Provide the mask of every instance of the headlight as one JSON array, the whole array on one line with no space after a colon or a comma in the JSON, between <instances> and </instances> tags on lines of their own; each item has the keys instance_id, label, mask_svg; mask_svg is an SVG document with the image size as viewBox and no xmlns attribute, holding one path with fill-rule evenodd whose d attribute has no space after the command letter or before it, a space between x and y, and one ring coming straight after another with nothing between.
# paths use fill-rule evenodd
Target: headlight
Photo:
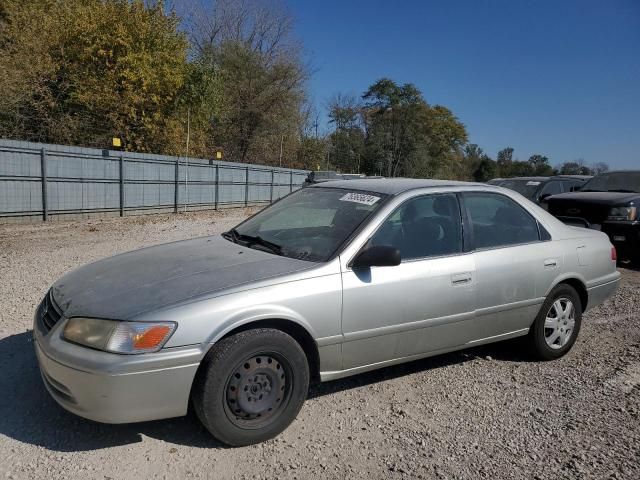
<instances>
[{"instance_id":1,"label":"headlight","mask_svg":"<svg viewBox=\"0 0 640 480\"><path fill-rule=\"evenodd\" d=\"M637 219L637 207L633 206L627 207L614 207L610 209L608 216L608 220L622 220L633 221Z\"/></svg>"},{"instance_id":2,"label":"headlight","mask_svg":"<svg viewBox=\"0 0 640 480\"><path fill-rule=\"evenodd\" d=\"M88 318L71 318L64 328L63 337L69 341L93 348L109 352L125 354L132 354L154 352L160 350L175 330L177 325L173 322L130 322L94 319Z\"/></svg>"}]
</instances>

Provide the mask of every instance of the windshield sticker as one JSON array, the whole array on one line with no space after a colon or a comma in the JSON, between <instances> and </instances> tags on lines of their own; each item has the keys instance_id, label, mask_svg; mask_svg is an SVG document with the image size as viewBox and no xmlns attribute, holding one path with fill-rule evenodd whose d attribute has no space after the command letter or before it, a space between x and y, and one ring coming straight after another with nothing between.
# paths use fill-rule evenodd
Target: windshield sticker
<instances>
[{"instance_id":1,"label":"windshield sticker","mask_svg":"<svg viewBox=\"0 0 640 480\"><path fill-rule=\"evenodd\" d=\"M338 199L341 201L353 202L370 206L376 203L380 198L380 197L375 196L367 194L357 193L351 192Z\"/></svg>"},{"instance_id":2,"label":"windshield sticker","mask_svg":"<svg viewBox=\"0 0 640 480\"><path fill-rule=\"evenodd\" d=\"M538 181L529 181L525 184L528 186L536 186L540 185L540 182Z\"/></svg>"}]
</instances>

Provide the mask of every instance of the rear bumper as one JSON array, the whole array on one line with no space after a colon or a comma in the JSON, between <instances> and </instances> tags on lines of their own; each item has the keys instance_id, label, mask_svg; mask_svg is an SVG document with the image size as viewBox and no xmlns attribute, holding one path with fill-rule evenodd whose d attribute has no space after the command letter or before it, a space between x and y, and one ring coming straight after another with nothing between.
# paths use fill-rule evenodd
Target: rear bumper
<instances>
[{"instance_id":1,"label":"rear bumper","mask_svg":"<svg viewBox=\"0 0 640 480\"><path fill-rule=\"evenodd\" d=\"M598 285L587 288L588 298L587 309L590 309L602 303L612 295L613 295L619 286L620 278L620 273L616 271L617 275L616 279Z\"/></svg>"}]
</instances>

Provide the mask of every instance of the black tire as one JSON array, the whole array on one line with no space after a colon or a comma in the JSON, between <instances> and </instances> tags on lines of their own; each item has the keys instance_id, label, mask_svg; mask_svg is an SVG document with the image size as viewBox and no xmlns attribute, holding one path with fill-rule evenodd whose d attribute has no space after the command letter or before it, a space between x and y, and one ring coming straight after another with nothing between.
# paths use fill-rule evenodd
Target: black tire
<instances>
[{"instance_id":1,"label":"black tire","mask_svg":"<svg viewBox=\"0 0 640 480\"><path fill-rule=\"evenodd\" d=\"M574 288L567 284L560 284L553 289L547 297L530 329L527 339L531 352L539 360L553 360L562 357L571 349L577 338L580 330L582 317L582 307L580 297ZM555 334L564 326L560 335L567 331L567 323L571 324L570 319L559 318L557 329L546 327L545 322L548 316L556 318L554 303L559 300L562 306L565 300L571 301L574 309L572 332L564 344L562 338L557 338L554 342ZM548 343L552 342L553 347Z\"/></svg>"},{"instance_id":2,"label":"black tire","mask_svg":"<svg viewBox=\"0 0 640 480\"><path fill-rule=\"evenodd\" d=\"M306 355L299 344L288 334L275 329L260 328L243 331L223 339L212 347L201 364L192 392L192 402L196 413L203 424L216 439L230 446L242 446L254 444L273 438L286 429L298 414L308 394L309 378L309 368Z\"/></svg>"}]
</instances>

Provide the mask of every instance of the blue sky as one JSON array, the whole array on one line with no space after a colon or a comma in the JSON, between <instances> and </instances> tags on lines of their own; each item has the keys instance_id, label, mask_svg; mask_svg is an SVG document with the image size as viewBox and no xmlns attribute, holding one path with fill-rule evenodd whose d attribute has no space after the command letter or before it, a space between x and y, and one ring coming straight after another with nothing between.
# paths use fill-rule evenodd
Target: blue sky
<instances>
[{"instance_id":1,"label":"blue sky","mask_svg":"<svg viewBox=\"0 0 640 480\"><path fill-rule=\"evenodd\" d=\"M318 108L324 113L327 100L337 92L360 95L371 83L382 77L389 77L400 83L413 82L423 93L428 103L448 106L467 127L470 141L478 144L494 158L498 150L506 146L513 147L517 158L526 160L533 152L549 156L552 165L582 157L587 163L606 161L612 168L640 167L640 0L568 0L546 1L505 0L379 1L290 0L289 5L295 18L297 33L315 70L310 81L310 92Z\"/></svg>"}]
</instances>

